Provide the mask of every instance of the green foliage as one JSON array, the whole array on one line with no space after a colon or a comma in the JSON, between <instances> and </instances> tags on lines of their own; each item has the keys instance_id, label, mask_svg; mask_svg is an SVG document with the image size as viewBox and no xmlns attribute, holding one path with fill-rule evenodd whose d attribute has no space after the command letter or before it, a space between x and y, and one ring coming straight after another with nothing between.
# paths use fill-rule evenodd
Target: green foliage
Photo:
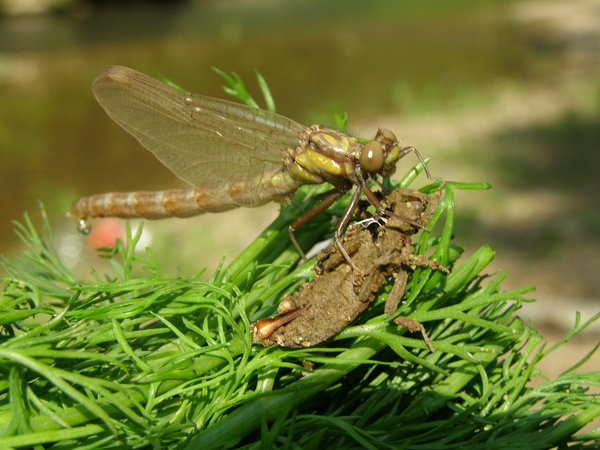
<instances>
[{"instance_id":1,"label":"green foliage","mask_svg":"<svg viewBox=\"0 0 600 450\"><path fill-rule=\"evenodd\" d=\"M424 254L433 243L435 257L452 269L448 277L419 267L410 279L401 313L426 324L437 353L430 353L422 340L404 336L404 330L391 323L381 310L386 293L357 323L338 334L327 346L311 349L264 348L252 344L248 323L271 312L283 293L292 291L313 274L310 262L291 270L299 259L287 240L287 226L298 214L296 206L283 208L281 216L227 268L216 272L208 283L187 279L134 278L131 269L139 265L151 274L160 274L159 264L148 250L144 256L134 250L141 231L109 251L117 275L78 281L60 261L47 221L43 235L38 234L28 219L16 228L30 249L15 261L3 261L9 274L3 286L0 346L0 408L1 446L13 447L62 442L61 448L158 446L174 448L224 448L259 441L302 448L395 448L406 446L484 448L544 448L593 437L573 437L575 432L600 413L597 397L587 393L587 386L597 384L597 374L576 374L573 369L533 390L525 385L536 372L535 363L548 354L536 332L513 315L532 287L504 293L498 288L506 273L489 280L480 274L493 257L493 251L485 246L458 264L462 249L451 243L455 188L483 187L448 183L442 202L428 229L445 217L439 236L431 237L428 231L420 233L417 249ZM331 232L327 218L320 217L298 235L305 246ZM31 319L45 313L52 318L41 325ZM313 363L313 371L303 376L305 362ZM575 327L572 336L590 323ZM342 203L327 214L339 213Z\"/></svg>"},{"instance_id":2,"label":"green foliage","mask_svg":"<svg viewBox=\"0 0 600 450\"><path fill-rule=\"evenodd\" d=\"M538 334L514 315L531 287L503 293L499 285L507 274L482 275L495 253L487 246L459 260L464 250L453 241L454 189L483 189L489 185L448 182L439 207L427 228L413 237L418 254L430 255L452 270L449 275L418 267L410 278L400 313L424 323L437 351L432 354L420 338L409 337L382 312L389 285L359 320L321 347L305 349L264 348L253 344L249 323L273 313L280 298L313 277L312 261L297 266L300 257L288 241L287 226L302 213L296 205L282 208L279 218L226 268L220 268L207 283L193 278L162 279L160 265L149 248L144 253L136 249L142 230L104 252L114 267L114 274L78 280L61 261L47 219L42 234L35 229L28 217L16 229L29 249L14 261L4 260L7 272L0 299L0 448L174 448L436 448L547 448L570 445L582 449L600 434L574 435L583 425L600 415L600 403L587 387L598 385L598 374L575 374L575 367L534 389L526 384L538 371L534 365L549 354ZM306 248L332 234L332 217L340 215L349 199L345 198L296 233L300 245ZM419 164L398 185L407 187L423 169ZM296 197L302 208L309 207L308 188L302 188ZM577 324L566 339L586 328L596 317L583 325ZM437 184L422 187L422 192L435 192ZM149 276L135 277L141 267Z\"/></svg>"},{"instance_id":3,"label":"green foliage","mask_svg":"<svg viewBox=\"0 0 600 450\"><path fill-rule=\"evenodd\" d=\"M249 106L259 108L258 104L247 90L243 81L237 73L233 72L231 76L217 68L213 67L213 70L223 78L229 86L224 86L223 89L226 93L240 100ZM254 71L266 106L265 109L272 112L276 112L275 103L267 83L263 76L258 71Z\"/></svg>"}]
</instances>

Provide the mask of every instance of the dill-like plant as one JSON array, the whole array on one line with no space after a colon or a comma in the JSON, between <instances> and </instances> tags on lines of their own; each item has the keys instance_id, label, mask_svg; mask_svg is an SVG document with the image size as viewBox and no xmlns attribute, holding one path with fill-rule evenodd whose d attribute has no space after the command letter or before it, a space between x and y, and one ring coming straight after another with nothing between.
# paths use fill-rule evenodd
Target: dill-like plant
<instances>
[{"instance_id":1,"label":"dill-like plant","mask_svg":"<svg viewBox=\"0 0 600 450\"><path fill-rule=\"evenodd\" d=\"M8 276L4 278L0 300L0 449L21 448L90 449L113 448L223 449L227 448L430 449L459 448L470 449L593 448L600 431L575 435L584 425L600 415L600 401L587 388L599 385L598 373L575 373L580 363L534 389L526 385L537 374L536 363L599 317L579 324L558 344L547 350L540 335L514 315L532 287L506 292L499 285L508 274L483 275L495 252L487 246L461 258L464 249L453 242L454 189L484 189L488 185L447 182L439 208L427 228L418 234L416 252L435 258L452 270L449 275L418 267L410 277L400 312L424 324L437 351L432 354L422 340L412 337L382 313L389 285L358 321L318 348L291 349L253 345L249 323L273 313L280 298L313 277L312 261L296 266L300 258L288 240L287 227L301 213L297 205L283 207L279 218L227 267L220 267L208 282L197 281L197 277L164 279L152 250L136 251L142 228L105 252L113 264L115 274L78 280L60 259L47 219L40 234L28 218L16 228L28 250L12 261L3 259ZM306 248L332 234L331 216L340 214L348 200L344 199L297 232L298 241ZM238 76L228 78L233 94L247 102L249 97ZM408 187L423 167L415 166L398 185ZM42 314L51 318L43 323L33 320ZM432 193L438 186L430 184L421 190ZM307 188L297 194L298 203L303 201ZM135 276L141 267L149 276ZM346 120L340 116L339 125L343 129Z\"/></svg>"}]
</instances>

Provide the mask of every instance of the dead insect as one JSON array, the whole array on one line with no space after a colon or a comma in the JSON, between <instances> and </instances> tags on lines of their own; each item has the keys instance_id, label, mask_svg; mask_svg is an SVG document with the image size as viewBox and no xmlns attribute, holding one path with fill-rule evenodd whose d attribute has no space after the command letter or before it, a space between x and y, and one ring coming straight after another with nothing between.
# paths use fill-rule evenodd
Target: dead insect
<instances>
[{"instance_id":1,"label":"dead insect","mask_svg":"<svg viewBox=\"0 0 600 450\"><path fill-rule=\"evenodd\" d=\"M380 223L363 208L361 212L362 221L351 225L343 239L343 246L354 262L357 270L352 267L336 245L331 245L317 257L316 276L310 283L306 283L294 294L285 296L278 308L279 315L257 321L251 327L255 342L261 342L264 346L277 345L288 347L310 347L324 341L342 330L360 314L374 300L379 289L386 284L390 276L394 277L394 283L385 305L385 313L390 315L395 312L404 293L410 267L423 266L448 272L440 263L415 254L409 237L405 233L415 231L420 227L425 227L439 201L441 191L429 196L413 190L395 189L382 200L394 214ZM425 331L417 321L398 318L394 321L412 331ZM398 217L406 217L408 221L402 221ZM430 350L434 350L426 337Z\"/></svg>"}]
</instances>

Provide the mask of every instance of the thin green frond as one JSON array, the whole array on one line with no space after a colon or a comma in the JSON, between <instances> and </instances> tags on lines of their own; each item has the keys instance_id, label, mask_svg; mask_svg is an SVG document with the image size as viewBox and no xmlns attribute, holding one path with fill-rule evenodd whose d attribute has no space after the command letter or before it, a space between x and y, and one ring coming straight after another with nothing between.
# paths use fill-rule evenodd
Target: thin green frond
<instances>
[{"instance_id":1,"label":"thin green frond","mask_svg":"<svg viewBox=\"0 0 600 450\"><path fill-rule=\"evenodd\" d=\"M3 280L0 301L0 448L60 445L60 448L257 448L261 446L287 448L459 448L488 450L494 448L585 448L587 440L598 439L598 431L576 436L581 427L600 415L600 399L590 388L600 385L598 373L577 373L580 363L536 388L529 387L529 380L540 373L536 366L563 342L546 350L544 340L514 314L533 287L503 291L501 285L507 274L484 275L495 254L487 245L467 256L453 232L456 219L455 189L490 189L490 184L447 182L443 187L443 196L426 229L410 236L418 255L429 255L450 270L448 274L423 266L411 271L403 301L392 318L383 313L384 305L395 280L391 274L371 305L355 322L318 348L265 348L253 343L249 323L274 314L280 300L314 277L314 260L303 263L288 237L288 226L310 206L310 187L300 188L294 205L283 207L280 216L227 267L220 266L207 283L194 277L163 279L160 263L150 249L140 253L141 227L134 233L128 225L126 239L105 250L102 256L110 261L113 272L79 280L61 260L45 212L42 233L36 230L28 216L15 228L28 249L13 261L2 259L8 274ZM349 201L348 195L295 234L304 249L332 236L334 218L340 217ZM412 335L391 320L402 314L424 324L435 351L431 352L420 334ZM229 83L231 94L249 102L239 76L220 73ZM408 186L424 168L419 163L399 183L383 182L384 189ZM584 324L577 322L565 340L575 336L599 318L600 314ZM441 188L437 180L421 190L431 195ZM312 195L329 189L321 185Z\"/></svg>"}]
</instances>

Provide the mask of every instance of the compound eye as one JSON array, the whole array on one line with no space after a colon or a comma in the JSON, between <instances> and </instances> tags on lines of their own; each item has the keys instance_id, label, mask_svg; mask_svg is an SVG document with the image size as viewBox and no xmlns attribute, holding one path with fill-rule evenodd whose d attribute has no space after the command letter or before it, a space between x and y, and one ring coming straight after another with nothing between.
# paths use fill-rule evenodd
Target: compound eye
<instances>
[{"instance_id":1,"label":"compound eye","mask_svg":"<svg viewBox=\"0 0 600 450\"><path fill-rule=\"evenodd\" d=\"M397 142L397 139L394 133L387 129L381 129L380 131L383 137L392 141L393 142Z\"/></svg>"},{"instance_id":2,"label":"compound eye","mask_svg":"<svg viewBox=\"0 0 600 450\"><path fill-rule=\"evenodd\" d=\"M371 141L365 145L362 151L359 162L362 168L366 171L370 173L378 173L382 170L384 161L383 160L383 149L381 144L377 141Z\"/></svg>"}]
</instances>

